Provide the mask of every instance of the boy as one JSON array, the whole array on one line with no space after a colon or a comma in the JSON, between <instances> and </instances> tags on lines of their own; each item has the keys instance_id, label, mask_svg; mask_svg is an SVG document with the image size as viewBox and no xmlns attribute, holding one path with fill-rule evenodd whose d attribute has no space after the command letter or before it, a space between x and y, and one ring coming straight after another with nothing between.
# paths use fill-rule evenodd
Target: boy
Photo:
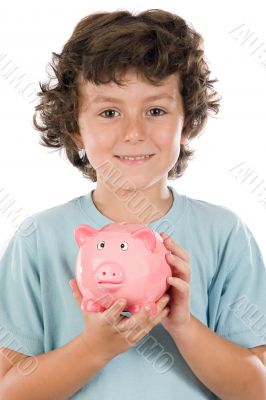
<instances>
[{"instance_id":1,"label":"boy","mask_svg":"<svg viewBox=\"0 0 266 400\"><path fill-rule=\"evenodd\" d=\"M153 399L266 399L266 334L262 324L265 314L266 272L261 253L250 230L236 214L226 208L182 195L166 183L168 178L173 179L182 175L193 152L187 148L188 141L199 133L205 124L209 109L218 112L219 106L203 55L201 36L188 26L182 18L162 10L148 10L136 16L127 11L94 13L81 20L60 55L55 55L58 62L54 69L58 80L57 87L41 86L42 101L36 108L44 124L40 126L34 117L34 125L42 134L43 144L50 147L64 148L71 163L96 184L96 188L87 194L37 214L23 222L8 245L0 264L0 325L5 336L2 340L0 392L3 398L12 399ZM130 317L124 317L125 303L115 302L110 309L102 313L80 313L81 295L73 278L77 251L73 238L74 227L83 222L99 229L106 224L121 221L146 224L161 233L166 247L172 253L166 256L173 274L168 295L157 300L158 312L154 318L149 317L144 307ZM72 282L74 299L67 284ZM14 340L6 344L7 333ZM140 198L137 208L133 201Z\"/></svg>"}]
</instances>

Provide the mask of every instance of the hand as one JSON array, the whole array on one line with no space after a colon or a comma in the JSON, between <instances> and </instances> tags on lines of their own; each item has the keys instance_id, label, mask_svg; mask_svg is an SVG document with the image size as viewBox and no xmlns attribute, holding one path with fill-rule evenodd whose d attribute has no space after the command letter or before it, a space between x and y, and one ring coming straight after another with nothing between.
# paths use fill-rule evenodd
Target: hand
<instances>
[{"instance_id":1,"label":"hand","mask_svg":"<svg viewBox=\"0 0 266 400\"><path fill-rule=\"evenodd\" d=\"M172 255L166 254L166 259L171 268L173 277L167 281L172 286L167 291L170 295L170 299L169 304L170 310L168 314L161 323L166 330L174 337L176 337L184 331L188 325L191 319L190 308L190 288L189 283L191 279L192 271L189 262L189 254L169 236L162 232L160 234L164 240L164 244L167 249L171 251Z\"/></svg>"},{"instance_id":2,"label":"hand","mask_svg":"<svg viewBox=\"0 0 266 400\"><path fill-rule=\"evenodd\" d=\"M125 309L126 302L119 306L118 300L114 302L111 307L102 312L90 312L82 311L85 326L81 336L85 344L90 348L93 342L93 348L97 348L103 361L107 362L117 355L126 351L137 343L157 324L167 315L170 309L166 307L169 296L164 295L156 302L157 310L157 314L150 316L148 315L149 311L144 311L145 303L138 312L130 317L120 316L121 312ZM73 295L80 307L82 300L82 295L78 287L76 280L72 279L69 283L71 284ZM166 297L168 297L166 302Z\"/></svg>"}]
</instances>

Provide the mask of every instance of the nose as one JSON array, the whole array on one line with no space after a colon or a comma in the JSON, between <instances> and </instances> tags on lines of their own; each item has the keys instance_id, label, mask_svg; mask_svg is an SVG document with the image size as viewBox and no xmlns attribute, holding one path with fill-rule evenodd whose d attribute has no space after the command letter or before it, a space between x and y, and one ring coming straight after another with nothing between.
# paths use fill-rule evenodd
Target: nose
<instances>
[{"instance_id":1,"label":"nose","mask_svg":"<svg viewBox=\"0 0 266 400\"><path fill-rule=\"evenodd\" d=\"M121 268L117 265L112 263L105 263L99 267L97 271L97 276L98 282L107 283L122 283L124 279L124 275Z\"/></svg>"},{"instance_id":2,"label":"nose","mask_svg":"<svg viewBox=\"0 0 266 400\"><path fill-rule=\"evenodd\" d=\"M124 130L125 134L124 136L124 140L127 141L134 143L137 143L138 141L142 141L145 139L144 126L140 122L135 119L134 120L134 121L128 123Z\"/></svg>"}]
</instances>

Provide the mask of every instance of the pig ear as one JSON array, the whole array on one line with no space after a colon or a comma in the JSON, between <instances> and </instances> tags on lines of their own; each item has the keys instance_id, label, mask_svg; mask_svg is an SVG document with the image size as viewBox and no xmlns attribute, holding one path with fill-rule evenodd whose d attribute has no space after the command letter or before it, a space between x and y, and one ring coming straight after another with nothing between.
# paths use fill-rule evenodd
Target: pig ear
<instances>
[{"instance_id":1,"label":"pig ear","mask_svg":"<svg viewBox=\"0 0 266 400\"><path fill-rule=\"evenodd\" d=\"M74 237L76 242L79 247L85 242L86 237L90 236L94 236L98 231L92 227L88 225L84 224L81 224L77 226L74 231Z\"/></svg>"},{"instance_id":2,"label":"pig ear","mask_svg":"<svg viewBox=\"0 0 266 400\"><path fill-rule=\"evenodd\" d=\"M154 234L152 230L148 228L140 228L135 231L131 233L131 236L136 239L137 238L143 240L146 246L149 250L154 251L154 250L156 246L156 239Z\"/></svg>"}]
</instances>

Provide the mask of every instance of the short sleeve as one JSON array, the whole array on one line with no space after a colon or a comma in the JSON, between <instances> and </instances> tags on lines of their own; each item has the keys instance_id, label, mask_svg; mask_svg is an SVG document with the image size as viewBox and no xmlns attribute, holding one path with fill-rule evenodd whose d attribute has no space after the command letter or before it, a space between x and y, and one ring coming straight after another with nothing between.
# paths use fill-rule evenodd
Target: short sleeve
<instances>
[{"instance_id":1,"label":"short sleeve","mask_svg":"<svg viewBox=\"0 0 266 400\"><path fill-rule=\"evenodd\" d=\"M245 223L237 216L237 221L224 243L219 252L219 264L215 275L209 288L209 300L208 311L209 327L218 334L232 341L245 347L250 348L266 344L266 267L261 252L255 239L252 233Z\"/></svg>"},{"instance_id":2,"label":"short sleeve","mask_svg":"<svg viewBox=\"0 0 266 400\"><path fill-rule=\"evenodd\" d=\"M12 237L7 246L0 260L0 327L1 331L0 338L0 345L28 355L36 355L44 352L44 339L41 299L40 277L38 271L38 255L35 231L36 227L29 216L22 223Z\"/></svg>"}]
</instances>

